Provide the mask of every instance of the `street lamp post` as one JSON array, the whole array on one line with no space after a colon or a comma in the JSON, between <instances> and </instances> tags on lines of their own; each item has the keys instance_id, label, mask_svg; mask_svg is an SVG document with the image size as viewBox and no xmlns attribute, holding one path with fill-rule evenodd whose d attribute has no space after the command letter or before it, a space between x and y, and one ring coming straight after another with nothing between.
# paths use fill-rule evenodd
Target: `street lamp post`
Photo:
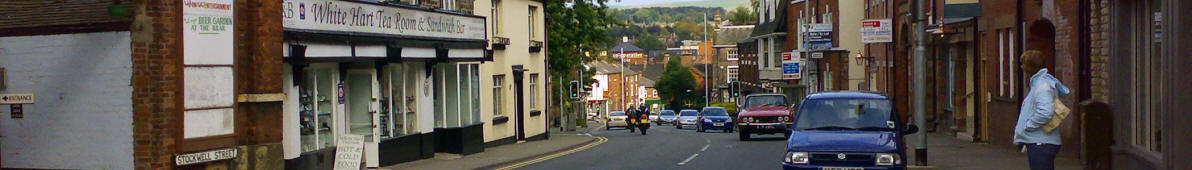
<instances>
[{"instance_id":1,"label":"street lamp post","mask_svg":"<svg viewBox=\"0 0 1192 170\"><path fill-rule=\"evenodd\" d=\"M926 20L925 15L924 0L916 0L914 20L915 42L913 63L913 77L914 81L913 86L914 94L913 92L914 121L917 126L926 126L925 111L925 72L926 63L925 58L926 46L925 37L926 37L925 28ZM927 141L925 132L918 133L918 140L915 149L916 164L924 166L927 165Z\"/></svg>"},{"instance_id":2,"label":"street lamp post","mask_svg":"<svg viewBox=\"0 0 1192 170\"><path fill-rule=\"evenodd\" d=\"M624 43L628 43L628 38L627 36L623 36L622 40L623 44L621 45L620 46L620 51L618 55L620 55L621 66L620 64L621 72L620 72L622 83L622 93L620 103L622 103L621 108L622 109L628 108L625 106L626 100L626 94L627 88L626 84L627 78L627 74L625 73L625 69L624 65L625 65Z\"/></svg>"}]
</instances>

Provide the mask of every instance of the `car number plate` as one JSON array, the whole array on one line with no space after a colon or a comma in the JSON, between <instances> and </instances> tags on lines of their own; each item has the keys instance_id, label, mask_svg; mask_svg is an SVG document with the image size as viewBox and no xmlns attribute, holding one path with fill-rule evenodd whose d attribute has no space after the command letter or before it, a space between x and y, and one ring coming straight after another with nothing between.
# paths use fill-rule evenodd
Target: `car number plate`
<instances>
[{"instance_id":1,"label":"car number plate","mask_svg":"<svg viewBox=\"0 0 1192 170\"><path fill-rule=\"evenodd\" d=\"M714 126L724 126L724 124L722 123L715 123Z\"/></svg>"},{"instance_id":2,"label":"car number plate","mask_svg":"<svg viewBox=\"0 0 1192 170\"><path fill-rule=\"evenodd\" d=\"M854 167L822 167L821 170L864 170L864 168Z\"/></svg>"}]
</instances>

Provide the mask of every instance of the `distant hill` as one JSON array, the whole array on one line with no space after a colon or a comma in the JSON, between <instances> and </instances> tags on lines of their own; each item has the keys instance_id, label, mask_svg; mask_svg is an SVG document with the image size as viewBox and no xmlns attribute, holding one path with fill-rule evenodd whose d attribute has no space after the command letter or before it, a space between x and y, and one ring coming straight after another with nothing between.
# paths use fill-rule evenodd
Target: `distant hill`
<instances>
[{"instance_id":1,"label":"distant hill","mask_svg":"<svg viewBox=\"0 0 1192 170\"><path fill-rule=\"evenodd\" d=\"M739 6L750 6L750 0L703 0L701 1L677 2L667 2L652 4L645 5L627 6L613 6L613 8L623 9L636 8L663 7L702 7L719 8L727 10L735 8Z\"/></svg>"}]
</instances>

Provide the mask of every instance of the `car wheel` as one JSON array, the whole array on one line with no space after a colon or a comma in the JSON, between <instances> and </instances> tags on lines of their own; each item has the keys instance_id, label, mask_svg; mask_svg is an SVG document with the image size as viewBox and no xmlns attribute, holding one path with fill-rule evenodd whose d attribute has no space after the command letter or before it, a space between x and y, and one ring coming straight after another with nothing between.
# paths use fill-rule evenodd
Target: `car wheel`
<instances>
[{"instance_id":1,"label":"car wheel","mask_svg":"<svg viewBox=\"0 0 1192 170\"><path fill-rule=\"evenodd\" d=\"M724 129L723 131L724 133L728 133L731 132L730 129Z\"/></svg>"},{"instance_id":2,"label":"car wheel","mask_svg":"<svg viewBox=\"0 0 1192 170\"><path fill-rule=\"evenodd\" d=\"M749 132L744 130L741 130L738 132L739 136L739 140L744 141L746 141L750 140L750 134Z\"/></svg>"},{"instance_id":3,"label":"car wheel","mask_svg":"<svg viewBox=\"0 0 1192 170\"><path fill-rule=\"evenodd\" d=\"M784 132L784 137L789 139L791 135L791 133L790 132L786 132L785 134Z\"/></svg>"},{"instance_id":4,"label":"car wheel","mask_svg":"<svg viewBox=\"0 0 1192 170\"><path fill-rule=\"evenodd\" d=\"M677 124L675 125L676 129L682 129L682 125L681 124Z\"/></svg>"}]
</instances>

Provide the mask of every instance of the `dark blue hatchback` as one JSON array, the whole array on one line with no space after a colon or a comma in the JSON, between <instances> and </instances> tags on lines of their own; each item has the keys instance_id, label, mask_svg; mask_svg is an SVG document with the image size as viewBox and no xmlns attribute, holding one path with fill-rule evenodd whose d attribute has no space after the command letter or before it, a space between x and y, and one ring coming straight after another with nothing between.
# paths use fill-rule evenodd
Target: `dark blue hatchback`
<instances>
[{"instance_id":1,"label":"dark blue hatchback","mask_svg":"<svg viewBox=\"0 0 1192 170\"><path fill-rule=\"evenodd\" d=\"M807 96L799 106L792 128L792 134L788 139L786 151L782 163L784 169L790 170L805 169L848 170L871 169L906 169L904 135L915 133L918 128L914 126L900 127L903 123L892 109L892 102L884 95L866 92L824 92Z\"/></svg>"}]
</instances>

